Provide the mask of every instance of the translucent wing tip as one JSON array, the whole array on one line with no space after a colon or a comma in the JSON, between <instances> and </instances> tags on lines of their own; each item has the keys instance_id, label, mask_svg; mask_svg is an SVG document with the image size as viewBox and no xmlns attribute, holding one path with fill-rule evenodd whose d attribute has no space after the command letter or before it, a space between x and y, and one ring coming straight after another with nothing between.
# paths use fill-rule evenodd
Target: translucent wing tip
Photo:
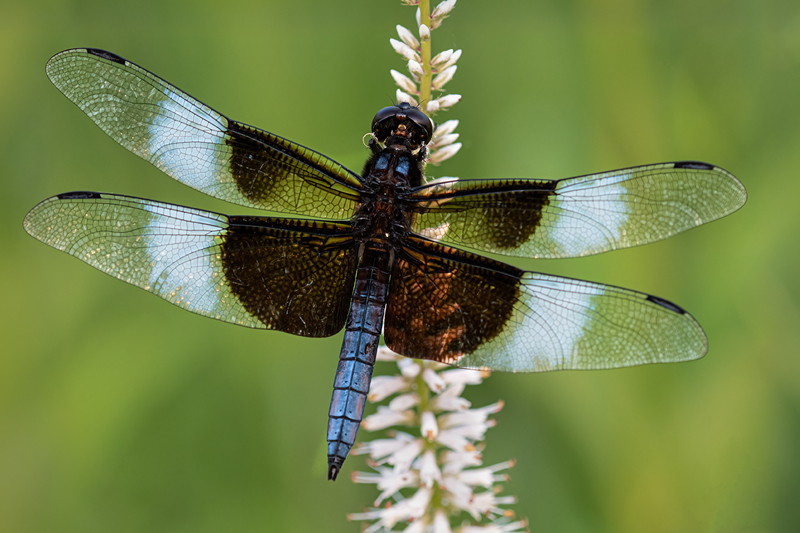
<instances>
[{"instance_id":1,"label":"translucent wing tip","mask_svg":"<svg viewBox=\"0 0 800 533\"><path fill-rule=\"evenodd\" d=\"M719 182L719 186L725 189L717 191L725 194L729 201L727 205L728 209L720 218L739 210L747 201L747 192L743 183L733 174L724 168L704 162L688 160L684 161L673 162L673 167L677 169L700 170L708 171L714 173L720 178Z\"/></svg>"}]
</instances>

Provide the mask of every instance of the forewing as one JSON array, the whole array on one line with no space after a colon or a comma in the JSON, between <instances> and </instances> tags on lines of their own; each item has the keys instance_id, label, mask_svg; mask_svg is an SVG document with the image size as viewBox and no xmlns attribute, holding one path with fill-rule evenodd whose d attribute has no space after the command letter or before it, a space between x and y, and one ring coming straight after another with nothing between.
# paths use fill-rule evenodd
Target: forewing
<instances>
[{"instance_id":1,"label":"forewing","mask_svg":"<svg viewBox=\"0 0 800 533\"><path fill-rule=\"evenodd\" d=\"M138 198L100 193L81 192L64 194L45 200L30 211L24 221L25 230L36 239L67 253L116 278L141 288L191 312L247 327L272 329L309 337L329 336L340 330L346 320L354 280L356 256L348 225L311 221L257 217L234 217Z\"/></svg>"},{"instance_id":2,"label":"forewing","mask_svg":"<svg viewBox=\"0 0 800 533\"><path fill-rule=\"evenodd\" d=\"M582 256L654 242L725 216L739 209L746 202L746 190L733 175L718 167L698 162L675 162L637 167L555 181L527 180L465 180L433 184L416 190L411 197L412 208L418 212L414 225L414 230L427 235L434 228L447 229L440 242L498 254L538 258L558 258Z\"/></svg>"},{"instance_id":3,"label":"forewing","mask_svg":"<svg viewBox=\"0 0 800 533\"><path fill-rule=\"evenodd\" d=\"M533 372L570 369L598 369L698 359L707 352L707 340L701 326L680 307L660 298L622 288L519 270L509 265L419 239L411 239L399 254L392 275L384 332L387 347L405 356L432 360L467 368L481 368L509 372Z\"/></svg>"},{"instance_id":4,"label":"forewing","mask_svg":"<svg viewBox=\"0 0 800 533\"><path fill-rule=\"evenodd\" d=\"M312 150L272 134L231 120L146 70L111 53L93 49L73 49L56 54L47 64L47 75L60 91L81 109L104 131L122 146L150 162L173 178L209 195L237 204L270 210L331 219L347 219L353 215L363 187L358 176L336 162Z\"/></svg>"}]
</instances>

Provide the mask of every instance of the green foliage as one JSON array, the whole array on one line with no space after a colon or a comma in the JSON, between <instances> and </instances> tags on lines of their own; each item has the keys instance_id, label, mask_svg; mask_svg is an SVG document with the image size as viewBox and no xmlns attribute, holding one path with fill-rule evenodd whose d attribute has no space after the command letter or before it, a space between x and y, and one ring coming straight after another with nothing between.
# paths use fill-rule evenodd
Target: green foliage
<instances>
[{"instance_id":1,"label":"green foliage","mask_svg":"<svg viewBox=\"0 0 800 533\"><path fill-rule=\"evenodd\" d=\"M47 81L43 66L53 53L76 46L102 47L138 63L224 113L321 151L358 170L366 153L361 141L375 110L391 103L395 91L388 70L403 66L388 44L396 23L410 23L412 11L396 2L209 2L72 3L37 0L5 6L0 21L0 136L3 305L0 359L0 522L6 531L356 531L344 515L368 505L376 494L346 479L361 459L351 457L339 482L330 484L314 461L324 443L325 420L340 339L312 340L239 328L197 317L108 277L27 237L20 222L29 208L48 196L73 189L116 192L231 213L246 212L189 190L113 143ZM521 1L465 3L437 34L437 49L462 48L458 76L447 88L464 96L457 109L463 148L459 156L430 172L436 177L561 177L661 161L699 158L730 170L748 186L750 202L730 218L647 247L569 261L515 261L522 267L643 290L676 301L698 318L710 338L710 353L700 362L613 371L494 376L470 393L476 406L506 400L498 426L488 434L487 464L516 457L509 491L521 499L515 510L530 520L532 531L586 532L797 531L800 527L800 356L800 245L800 149L800 5L795 1Z\"/></svg>"}]
</instances>

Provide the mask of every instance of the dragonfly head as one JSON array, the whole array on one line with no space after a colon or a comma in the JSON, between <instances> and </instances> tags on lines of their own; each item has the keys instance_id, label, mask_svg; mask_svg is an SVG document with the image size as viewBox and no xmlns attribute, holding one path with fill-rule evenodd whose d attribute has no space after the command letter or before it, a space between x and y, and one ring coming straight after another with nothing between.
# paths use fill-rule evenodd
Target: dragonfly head
<instances>
[{"instance_id":1,"label":"dragonfly head","mask_svg":"<svg viewBox=\"0 0 800 533\"><path fill-rule=\"evenodd\" d=\"M372 134L379 143L384 144L391 137L404 137L412 149L416 149L421 146L428 143L433 135L434 123L422 110L405 102L402 102L396 105L383 108L374 117L372 123Z\"/></svg>"}]
</instances>

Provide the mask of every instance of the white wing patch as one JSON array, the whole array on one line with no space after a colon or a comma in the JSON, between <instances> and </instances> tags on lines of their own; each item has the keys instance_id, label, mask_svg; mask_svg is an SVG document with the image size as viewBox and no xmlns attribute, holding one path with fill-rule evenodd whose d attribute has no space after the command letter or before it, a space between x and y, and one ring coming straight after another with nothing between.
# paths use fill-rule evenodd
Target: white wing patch
<instances>
[{"instance_id":1,"label":"white wing patch","mask_svg":"<svg viewBox=\"0 0 800 533\"><path fill-rule=\"evenodd\" d=\"M224 149L225 119L213 110L182 94L165 89L166 99L160 101L158 105L163 109L153 119L149 129L149 152L145 156L162 171L200 190L213 189L219 187L220 173L228 171L230 154Z\"/></svg>"},{"instance_id":2,"label":"white wing patch","mask_svg":"<svg viewBox=\"0 0 800 533\"><path fill-rule=\"evenodd\" d=\"M553 242L559 244L559 255L564 256L590 255L608 248L610 243L618 243L631 214L631 207L627 200L628 190L623 181L630 179L630 173L617 175L614 182L609 182L607 176L599 175L593 180L572 183L556 190L557 194L550 203L556 211L569 211L571 216L561 216L547 230Z\"/></svg>"},{"instance_id":3,"label":"white wing patch","mask_svg":"<svg viewBox=\"0 0 800 533\"><path fill-rule=\"evenodd\" d=\"M230 321L231 302L220 300L220 296L228 293L224 288L226 282L223 278L219 255L219 246L226 223L222 220L216 220L205 214L191 210L172 211L167 204L144 204L143 208L153 214L144 237L151 265L147 290L158 294L172 303L193 311L209 315L215 318ZM210 230L210 225L218 227L218 231Z\"/></svg>"},{"instance_id":4,"label":"white wing patch","mask_svg":"<svg viewBox=\"0 0 800 533\"><path fill-rule=\"evenodd\" d=\"M545 277L535 277L529 274L523 278L525 282L518 307L513 320L513 329L508 332L506 348L511 358L520 358L524 355L527 361L526 370L546 371L573 367L578 345L590 326L590 315L584 311L593 309L593 299L600 292L594 287L583 285L575 285L573 292L565 292L563 280L559 283L551 282ZM538 337L532 337L530 332L538 332Z\"/></svg>"}]
</instances>

